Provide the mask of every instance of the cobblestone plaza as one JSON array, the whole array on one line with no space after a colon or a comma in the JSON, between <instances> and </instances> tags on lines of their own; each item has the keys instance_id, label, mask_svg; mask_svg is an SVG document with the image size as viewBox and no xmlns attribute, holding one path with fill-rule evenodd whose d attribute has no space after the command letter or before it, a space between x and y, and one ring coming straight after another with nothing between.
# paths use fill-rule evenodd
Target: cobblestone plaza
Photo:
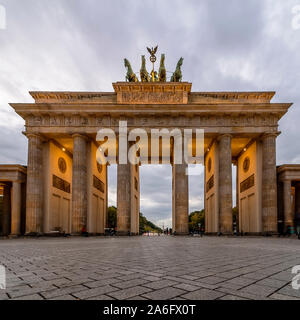
<instances>
[{"instance_id":1,"label":"cobblestone plaza","mask_svg":"<svg viewBox=\"0 0 300 320\"><path fill-rule=\"evenodd\" d=\"M21 239L1 240L0 262L6 267L6 290L0 290L0 300L10 299L33 300L51 299L60 300L90 299L97 300L129 299L133 300L148 299L152 300L159 299L229 300L244 299L263 300L268 299L291 300L300 299L300 290L293 289L291 283L294 276L291 272L292 267L300 263L299 240L294 238L258 237L199 237L146 236L142 237L88 237Z\"/></svg>"}]
</instances>

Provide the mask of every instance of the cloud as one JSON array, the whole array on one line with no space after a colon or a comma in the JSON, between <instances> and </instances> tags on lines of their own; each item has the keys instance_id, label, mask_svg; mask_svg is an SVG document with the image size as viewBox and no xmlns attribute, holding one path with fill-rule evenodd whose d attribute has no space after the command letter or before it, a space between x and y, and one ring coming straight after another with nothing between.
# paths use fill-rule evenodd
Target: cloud
<instances>
[{"instance_id":1,"label":"cloud","mask_svg":"<svg viewBox=\"0 0 300 320\"><path fill-rule=\"evenodd\" d=\"M250 1L228 0L225 5L223 0L198 1L160 0L113 0L49 0L39 1L1 0L6 10L7 29L0 31L0 163L27 163L26 138L21 134L25 122L9 107L8 102L31 102L28 90L63 90L112 91L111 83L124 79L123 57L127 57L136 71L140 68L140 55L145 53L145 47L159 44L159 53L166 53L166 69L172 73L179 58L184 56L183 79L193 82L193 91L252 90L276 90L274 101L295 102L293 106L280 122L279 130L283 133L277 138L277 163L300 162L299 117L300 90L298 84L300 69L299 51L300 47L300 31L292 28L292 7L298 4L299 0L254 0ZM141 211L150 219L157 221L169 221L171 213L171 168L166 166L141 167L141 186L142 194ZM203 205L203 176L196 178L190 177L190 210L202 209ZM116 168L112 165L109 170L110 178L110 203L116 203Z\"/></svg>"}]
</instances>

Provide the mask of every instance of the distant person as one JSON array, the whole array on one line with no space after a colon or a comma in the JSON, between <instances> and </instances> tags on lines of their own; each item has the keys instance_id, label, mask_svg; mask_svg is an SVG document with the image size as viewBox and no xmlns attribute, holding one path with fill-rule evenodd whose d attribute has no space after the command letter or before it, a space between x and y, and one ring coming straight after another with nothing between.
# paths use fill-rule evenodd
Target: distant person
<instances>
[{"instance_id":1,"label":"distant person","mask_svg":"<svg viewBox=\"0 0 300 320\"><path fill-rule=\"evenodd\" d=\"M83 236L88 237L88 231L87 233L86 229L84 225L81 230L82 237Z\"/></svg>"},{"instance_id":2,"label":"distant person","mask_svg":"<svg viewBox=\"0 0 300 320\"><path fill-rule=\"evenodd\" d=\"M286 233L289 238L291 235L291 227L289 224L287 227L287 232Z\"/></svg>"},{"instance_id":3,"label":"distant person","mask_svg":"<svg viewBox=\"0 0 300 320\"><path fill-rule=\"evenodd\" d=\"M200 236L202 237L204 233L204 229L205 228L201 227L200 232Z\"/></svg>"},{"instance_id":4,"label":"distant person","mask_svg":"<svg viewBox=\"0 0 300 320\"><path fill-rule=\"evenodd\" d=\"M278 234L279 232L278 236L281 237L279 236L284 235L284 230L283 223L280 219L280 221L278 221Z\"/></svg>"}]
</instances>

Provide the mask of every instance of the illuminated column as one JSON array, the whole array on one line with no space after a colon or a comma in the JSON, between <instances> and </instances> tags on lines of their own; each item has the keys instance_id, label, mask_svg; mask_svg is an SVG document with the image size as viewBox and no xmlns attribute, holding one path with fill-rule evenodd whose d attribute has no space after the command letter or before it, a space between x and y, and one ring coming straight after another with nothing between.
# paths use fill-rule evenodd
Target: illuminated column
<instances>
[{"instance_id":1,"label":"illuminated column","mask_svg":"<svg viewBox=\"0 0 300 320\"><path fill-rule=\"evenodd\" d=\"M20 235L21 217L21 200L22 202L21 195L21 183L17 181L13 181L12 194L12 201L11 220L11 234L14 235Z\"/></svg>"},{"instance_id":2,"label":"illuminated column","mask_svg":"<svg viewBox=\"0 0 300 320\"><path fill-rule=\"evenodd\" d=\"M219 231L223 234L232 234L233 221L232 212L232 166L231 143L231 136L227 134L219 136L219 153L220 157L219 164Z\"/></svg>"},{"instance_id":3,"label":"illuminated column","mask_svg":"<svg viewBox=\"0 0 300 320\"><path fill-rule=\"evenodd\" d=\"M131 164L130 163L126 164L118 164L117 171L117 230L118 234L123 235L127 235L131 230L131 189Z\"/></svg>"},{"instance_id":4,"label":"illuminated column","mask_svg":"<svg viewBox=\"0 0 300 320\"><path fill-rule=\"evenodd\" d=\"M276 134L267 134L262 137L262 155L263 159L262 168L262 220L263 232L268 233L277 233L277 195L276 162Z\"/></svg>"},{"instance_id":5,"label":"illuminated column","mask_svg":"<svg viewBox=\"0 0 300 320\"><path fill-rule=\"evenodd\" d=\"M188 234L188 225L189 203L188 176L186 171L189 166L185 163L181 164L173 164L172 169L172 180L173 204L174 208L173 209L173 228L177 235L184 234Z\"/></svg>"},{"instance_id":6,"label":"illuminated column","mask_svg":"<svg viewBox=\"0 0 300 320\"><path fill-rule=\"evenodd\" d=\"M290 226L292 227L294 223L293 212L292 214L291 197L291 180L284 180L283 183L283 195L284 215L284 227L285 231L287 231L287 227Z\"/></svg>"},{"instance_id":7,"label":"illuminated column","mask_svg":"<svg viewBox=\"0 0 300 320\"><path fill-rule=\"evenodd\" d=\"M72 233L77 234L81 232L84 227L86 230L87 224L87 137L79 134L73 134L73 162L72 185Z\"/></svg>"},{"instance_id":8,"label":"illuminated column","mask_svg":"<svg viewBox=\"0 0 300 320\"><path fill-rule=\"evenodd\" d=\"M33 233L42 233L43 217L43 141L41 136L36 134L27 134L28 142L28 158L27 177L26 200L26 234Z\"/></svg>"},{"instance_id":9,"label":"illuminated column","mask_svg":"<svg viewBox=\"0 0 300 320\"><path fill-rule=\"evenodd\" d=\"M236 161L236 231L239 232L239 222L240 218L239 197L239 170L238 161Z\"/></svg>"},{"instance_id":10,"label":"illuminated column","mask_svg":"<svg viewBox=\"0 0 300 320\"><path fill-rule=\"evenodd\" d=\"M9 235L10 231L10 226L11 206L11 189L9 184L5 184L3 187L3 206L2 225L2 235L6 236Z\"/></svg>"}]
</instances>

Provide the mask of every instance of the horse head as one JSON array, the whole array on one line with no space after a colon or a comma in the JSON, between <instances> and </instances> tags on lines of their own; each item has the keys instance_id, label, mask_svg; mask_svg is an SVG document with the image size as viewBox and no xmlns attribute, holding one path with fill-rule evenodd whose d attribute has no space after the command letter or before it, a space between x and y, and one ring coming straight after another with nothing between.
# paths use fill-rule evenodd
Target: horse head
<instances>
[{"instance_id":1,"label":"horse head","mask_svg":"<svg viewBox=\"0 0 300 320\"><path fill-rule=\"evenodd\" d=\"M179 66L177 67L181 67L183 63L183 59L182 56L179 60L177 65Z\"/></svg>"},{"instance_id":2,"label":"horse head","mask_svg":"<svg viewBox=\"0 0 300 320\"><path fill-rule=\"evenodd\" d=\"M125 57L124 62L125 67L129 68L130 67L130 63L129 62Z\"/></svg>"}]
</instances>

